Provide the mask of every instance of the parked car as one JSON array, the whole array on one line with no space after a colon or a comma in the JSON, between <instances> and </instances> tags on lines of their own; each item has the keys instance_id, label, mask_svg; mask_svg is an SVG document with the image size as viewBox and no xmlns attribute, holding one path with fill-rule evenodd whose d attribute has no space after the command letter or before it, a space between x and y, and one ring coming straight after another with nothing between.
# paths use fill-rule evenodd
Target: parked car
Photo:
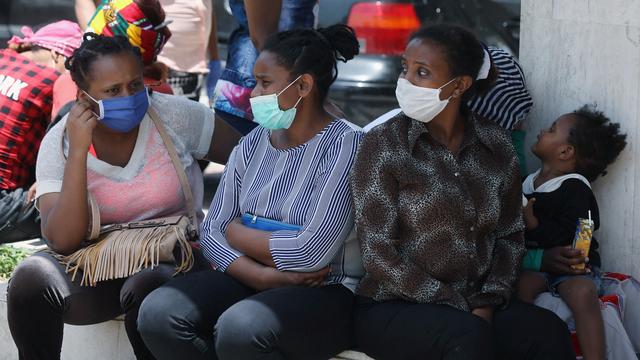
<instances>
[{"instance_id":1,"label":"parked car","mask_svg":"<svg viewBox=\"0 0 640 360\"><path fill-rule=\"evenodd\" d=\"M22 26L29 26L35 29L52 22L60 20L68 20L75 21L74 4L74 0L0 0L0 48L5 48L8 40L14 35L20 35Z\"/></svg>"},{"instance_id":2,"label":"parked car","mask_svg":"<svg viewBox=\"0 0 640 360\"><path fill-rule=\"evenodd\" d=\"M342 108L349 120L363 126L388 110L398 107L395 97L396 80L401 69L399 56L403 51L410 34L424 24L446 22L459 24L473 30L486 44L501 47L514 54L518 54L519 38L520 0L319 0L318 26L327 26L337 23L346 23L354 28L361 46L360 55L347 63L338 63L339 74L330 92L331 99ZM50 22L63 19L75 20L74 0L0 0L0 48L14 34L18 34L24 24L35 28ZM230 12L228 0L213 0L215 4L220 55L225 59L228 40L231 33L237 26Z\"/></svg>"},{"instance_id":3,"label":"parked car","mask_svg":"<svg viewBox=\"0 0 640 360\"><path fill-rule=\"evenodd\" d=\"M519 36L520 0L335 0L320 0L319 17L319 26L327 26L338 22L347 24L354 28L361 46L360 53L355 59L346 63L338 63L338 77L331 89L330 98L341 107L349 120L363 126L380 115L398 106L395 96L395 89L398 76L401 70L400 58L410 34L424 24L445 22L458 24L466 27L477 33L481 40L487 44L502 47L516 56L518 52Z\"/></svg>"}]
</instances>

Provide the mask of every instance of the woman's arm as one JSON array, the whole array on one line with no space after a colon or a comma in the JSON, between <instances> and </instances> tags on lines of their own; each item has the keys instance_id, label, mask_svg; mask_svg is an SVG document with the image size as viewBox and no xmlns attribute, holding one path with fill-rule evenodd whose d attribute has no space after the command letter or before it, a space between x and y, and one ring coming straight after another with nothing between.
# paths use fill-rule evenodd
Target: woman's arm
<instances>
[{"instance_id":1,"label":"woman's arm","mask_svg":"<svg viewBox=\"0 0 640 360\"><path fill-rule=\"evenodd\" d=\"M244 0L248 24L250 37L255 48L260 52L269 36L277 32L280 19L280 15L282 10L282 0L273 0L269 1L257 0Z\"/></svg>"},{"instance_id":2,"label":"woman's arm","mask_svg":"<svg viewBox=\"0 0 640 360\"><path fill-rule=\"evenodd\" d=\"M233 151L229 161L224 171L208 213L201 227L201 246L205 257L221 271L226 271L229 265L244 254L240 251L229 244L226 238L226 231L229 224L234 219L240 215L239 194L241 183L241 173L244 166L241 154L243 145L241 142Z\"/></svg>"},{"instance_id":3,"label":"woman's arm","mask_svg":"<svg viewBox=\"0 0 640 360\"><path fill-rule=\"evenodd\" d=\"M270 253L269 242L272 232L264 231L247 227L241 223L240 218L236 218L227 226L226 237L228 242L233 247L259 262L270 267L277 267Z\"/></svg>"},{"instance_id":4,"label":"woman's arm","mask_svg":"<svg viewBox=\"0 0 640 360\"><path fill-rule=\"evenodd\" d=\"M79 102L71 109L67 121L66 128L69 138L69 154L65 166L61 192L45 194L39 200L39 206L41 214L41 227L44 238L48 240L51 248L60 254L68 254L78 249L81 243L86 237L89 222L87 198L87 179L86 174L87 154L91 142L93 130L98 122L87 103Z\"/></svg>"},{"instance_id":5,"label":"woman's arm","mask_svg":"<svg viewBox=\"0 0 640 360\"><path fill-rule=\"evenodd\" d=\"M228 162L231 152L238 143L242 136L240 132L230 125L227 122L220 113L216 113L214 120L214 129L207 154L205 158L210 161L222 164L226 164Z\"/></svg>"},{"instance_id":6,"label":"woman's arm","mask_svg":"<svg viewBox=\"0 0 640 360\"><path fill-rule=\"evenodd\" d=\"M282 272L274 268L257 263L252 259L245 256L241 256L231 263L228 267L226 272L245 285L259 291L286 286L302 286L315 287L322 286L326 277L330 271L328 267L315 272L308 273L292 272L287 271Z\"/></svg>"},{"instance_id":7,"label":"woman's arm","mask_svg":"<svg viewBox=\"0 0 640 360\"><path fill-rule=\"evenodd\" d=\"M400 255L397 249L403 241L400 237L397 205L398 183L392 171L398 161L394 149L382 142L377 133L369 133L363 141L351 175L351 188L354 200L356 228L361 247L363 264L368 276L383 284L388 291L398 297L420 302L465 303L466 300L444 283L433 278L410 259ZM415 279L411 286L406 286L406 279Z\"/></svg>"},{"instance_id":8,"label":"woman's arm","mask_svg":"<svg viewBox=\"0 0 640 360\"><path fill-rule=\"evenodd\" d=\"M99 4L99 0L75 0L75 11L76 17L78 21L79 26L84 30L87 28L88 24L96 10L97 5Z\"/></svg>"},{"instance_id":9,"label":"woman's arm","mask_svg":"<svg viewBox=\"0 0 640 360\"><path fill-rule=\"evenodd\" d=\"M514 283L525 251L523 234L524 224L522 217L522 194L519 172L519 163L514 152L506 171L502 194L500 220L495 232L496 239L491 267L488 275L480 291L467 299L471 309L501 305L505 303L510 299Z\"/></svg>"},{"instance_id":10,"label":"woman's arm","mask_svg":"<svg viewBox=\"0 0 640 360\"><path fill-rule=\"evenodd\" d=\"M320 166L320 171L315 180L315 189L305 196L311 199L311 209L307 214L301 231L284 231L267 232L249 228L236 221L229 226L227 240L240 251L266 265L275 265L279 270L302 271L316 271L327 266L351 230L352 219L351 198L348 182L348 176L354 161L361 136L359 132L349 132L331 146Z\"/></svg>"}]
</instances>

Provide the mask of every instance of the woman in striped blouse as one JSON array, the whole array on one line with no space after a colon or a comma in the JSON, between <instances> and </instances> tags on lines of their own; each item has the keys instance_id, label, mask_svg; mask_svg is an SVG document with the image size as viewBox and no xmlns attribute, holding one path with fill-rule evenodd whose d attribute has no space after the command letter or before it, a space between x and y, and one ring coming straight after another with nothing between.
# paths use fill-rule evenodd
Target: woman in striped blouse
<instances>
[{"instance_id":1,"label":"woman in striped blouse","mask_svg":"<svg viewBox=\"0 0 640 360\"><path fill-rule=\"evenodd\" d=\"M351 346L351 314L354 290L363 272L358 244L351 234L353 227L352 203L348 178L362 133L345 120L337 119L323 108L329 87L336 77L336 60L346 61L358 54L358 44L352 29L344 25L335 25L325 29L285 31L272 36L255 64L254 73L257 80L251 101L255 121L261 125L244 137L232 153L202 229L201 242L204 253L218 271L206 271L183 277L152 293L140 310L139 327L147 344L157 358L222 359L326 359Z\"/></svg>"}]
</instances>

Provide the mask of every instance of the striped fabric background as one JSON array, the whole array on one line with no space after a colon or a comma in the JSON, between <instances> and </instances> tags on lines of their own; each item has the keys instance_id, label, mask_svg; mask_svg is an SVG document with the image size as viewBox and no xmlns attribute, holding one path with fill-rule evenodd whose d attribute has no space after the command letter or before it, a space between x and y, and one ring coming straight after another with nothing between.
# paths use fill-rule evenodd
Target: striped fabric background
<instances>
[{"instance_id":1,"label":"striped fabric background","mask_svg":"<svg viewBox=\"0 0 640 360\"><path fill-rule=\"evenodd\" d=\"M499 71L499 76L491 90L483 96L473 98L468 104L471 110L486 118L494 120L502 127L508 130L513 130L516 124L524 120L531 109L533 105L533 101L527 89L524 74L520 66L509 53L501 49L489 45L488 50L492 58L493 64Z\"/></svg>"}]
</instances>

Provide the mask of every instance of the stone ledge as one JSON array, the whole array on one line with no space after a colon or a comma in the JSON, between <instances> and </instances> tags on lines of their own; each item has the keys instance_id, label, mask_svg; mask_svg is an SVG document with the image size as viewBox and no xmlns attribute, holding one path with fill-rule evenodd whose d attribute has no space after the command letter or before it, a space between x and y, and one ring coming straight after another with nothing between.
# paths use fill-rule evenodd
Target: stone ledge
<instances>
[{"instance_id":1,"label":"stone ledge","mask_svg":"<svg viewBox=\"0 0 640 360\"><path fill-rule=\"evenodd\" d=\"M64 330L64 338L61 359L66 360L84 360L89 358L93 360L136 360L128 340L122 319L118 319L94 325L81 326L65 325ZM18 360L18 354L10 334L7 321L6 294L7 283L0 283L0 350L0 360ZM346 351L330 360L374 360L362 353L353 351Z\"/></svg>"}]
</instances>

